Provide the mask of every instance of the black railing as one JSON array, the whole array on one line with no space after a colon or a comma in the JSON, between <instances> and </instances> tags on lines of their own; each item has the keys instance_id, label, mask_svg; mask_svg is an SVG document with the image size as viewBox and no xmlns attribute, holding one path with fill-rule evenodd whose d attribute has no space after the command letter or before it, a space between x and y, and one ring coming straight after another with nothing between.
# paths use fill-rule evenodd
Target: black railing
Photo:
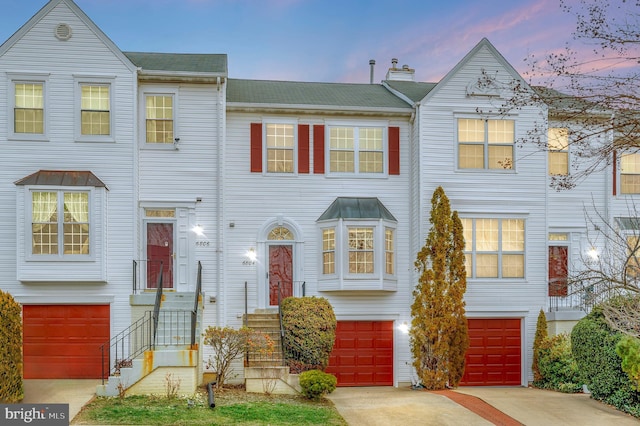
<instances>
[{"instance_id":1,"label":"black railing","mask_svg":"<svg viewBox=\"0 0 640 426\"><path fill-rule=\"evenodd\" d=\"M154 349L158 346L167 346L186 345L190 332L191 324L190 311L162 310L157 317L162 333L158 333L153 330L155 319L153 311L146 311L144 315L126 329L116 335L107 343L101 345L102 361L102 382L107 376L105 367L108 366L108 375L118 375L122 367L131 367L133 360L146 351ZM113 354L113 363L111 357Z\"/></svg>"},{"instance_id":2,"label":"black railing","mask_svg":"<svg viewBox=\"0 0 640 426\"><path fill-rule=\"evenodd\" d=\"M162 301L163 285L163 261L160 264L160 271L158 277L157 285L156 294L153 313L153 344L155 344L159 319L159 315L160 307Z\"/></svg>"},{"instance_id":3,"label":"black railing","mask_svg":"<svg viewBox=\"0 0 640 426\"><path fill-rule=\"evenodd\" d=\"M193 309L191 312L191 346L194 347L196 339L196 331L197 321L199 306L201 300L202 284L202 265L200 261L198 261L198 266L196 287L194 305Z\"/></svg>"}]
</instances>

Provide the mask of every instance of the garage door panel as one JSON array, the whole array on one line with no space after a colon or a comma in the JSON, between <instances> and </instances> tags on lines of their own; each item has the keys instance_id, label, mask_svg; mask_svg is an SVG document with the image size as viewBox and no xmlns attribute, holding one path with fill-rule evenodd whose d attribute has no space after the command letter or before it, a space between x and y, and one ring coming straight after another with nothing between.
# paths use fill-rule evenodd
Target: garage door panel
<instances>
[{"instance_id":1,"label":"garage door panel","mask_svg":"<svg viewBox=\"0 0 640 426\"><path fill-rule=\"evenodd\" d=\"M331 355L327 372L335 375L338 379L338 386L356 386L393 385L393 322L361 321L339 321L336 332L336 342Z\"/></svg>"},{"instance_id":2,"label":"garage door panel","mask_svg":"<svg viewBox=\"0 0 640 426\"><path fill-rule=\"evenodd\" d=\"M485 318L483 319L468 319L468 325L470 344L466 357L466 366L464 375L460 385L477 386L521 385L521 342L520 319Z\"/></svg>"},{"instance_id":3,"label":"garage door panel","mask_svg":"<svg viewBox=\"0 0 640 426\"><path fill-rule=\"evenodd\" d=\"M99 378L102 373L102 358L100 346L110 339L110 305L25 305L23 308L24 378Z\"/></svg>"}]
</instances>

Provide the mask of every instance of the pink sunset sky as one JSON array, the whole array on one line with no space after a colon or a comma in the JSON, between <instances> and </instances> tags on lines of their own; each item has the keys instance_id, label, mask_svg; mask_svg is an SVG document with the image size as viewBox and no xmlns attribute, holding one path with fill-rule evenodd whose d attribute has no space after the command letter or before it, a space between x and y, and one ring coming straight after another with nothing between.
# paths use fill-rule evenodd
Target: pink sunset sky
<instances>
[{"instance_id":1,"label":"pink sunset sky","mask_svg":"<svg viewBox=\"0 0 640 426\"><path fill-rule=\"evenodd\" d=\"M77 5L124 51L183 53L224 53L228 55L229 76L234 78L363 83L369 83L369 59L376 59L375 82L383 80L393 58L397 58L399 65L407 65L415 70L416 81L437 82L485 36L522 75L529 69L524 59L531 55L540 58L553 51L562 51L567 42L572 42L572 34L575 29L575 16L562 10L559 0L485 0L481 1L445 0L398 0L392 1L360 0L76 0ZM3 43L45 4L46 0L2 0L3 12L0 16L0 39ZM614 6L623 6L623 0L610 0ZM579 0L568 0L569 5L579 5ZM616 8L621 20L626 14ZM635 3L623 7L636 9Z\"/></svg>"}]
</instances>

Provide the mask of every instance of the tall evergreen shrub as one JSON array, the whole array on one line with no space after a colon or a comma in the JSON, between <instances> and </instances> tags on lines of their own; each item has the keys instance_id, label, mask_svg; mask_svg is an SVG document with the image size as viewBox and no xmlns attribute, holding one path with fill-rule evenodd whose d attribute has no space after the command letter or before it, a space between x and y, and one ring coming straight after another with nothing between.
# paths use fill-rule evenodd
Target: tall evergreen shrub
<instances>
[{"instance_id":1,"label":"tall evergreen shrub","mask_svg":"<svg viewBox=\"0 0 640 426\"><path fill-rule=\"evenodd\" d=\"M449 200L442 187L438 187L433 193L430 219L431 227L424 246L417 255L415 265L420 275L418 283L413 292L414 300L411 307L412 320L410 332L410 342L414 366L422 385L428 389L444 389L447 385L453 387L457 386L464 372L466 351L469 345L468 330L463 297L466 290L466 273L464 259L464 241L462 224L456 212L451 212Z\"/></svg>"}]
</instances>

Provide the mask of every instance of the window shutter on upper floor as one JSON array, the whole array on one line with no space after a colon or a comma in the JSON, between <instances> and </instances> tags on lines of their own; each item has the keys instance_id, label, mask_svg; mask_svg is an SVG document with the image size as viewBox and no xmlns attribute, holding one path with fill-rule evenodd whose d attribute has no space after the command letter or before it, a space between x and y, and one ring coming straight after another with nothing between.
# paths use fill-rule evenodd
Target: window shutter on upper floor
<instances>
[{"instance_id":1,"label":"window shutter on upper floor","mask_svg":"<svg viewBox=\"0 0 640 426\"><path fill-rule=\"evenodd\" d=\"M612 182L613 184L612 191L612 195L615 196L617 195L617 152L618 151L614 150L612 156L613 154L613 159L612 163L613 167L612 166L613 174Z\"/></svg>"},{"instance_id":2,"label":"window shutter on upper floor","mask_svg":"<svg viewBox=\"0 0 640 426\"><path fill-rule=\"evenodd\" d=\"M262 123L251 123L250 132L250 152L251 158L250 162L251 172L262 172Z\"/></svg>"},{"instance_id":3,"label":"window shutter on upper floor","mask_svg":"<svg viewBox=\"0 0 640 426\"><path fill-rule=\"evenodd\" d=\"M314 174L323 174L325 167L325 149L324 145L325 133L325 125L313 125L314 151Z\"/></svg>"},{"instance_id":4,"label":"window shutter on upper floor","mask_svg":"<svg viewBox=\"0 0 640 426\"><path fill-rule=\"evenodd\" d=\"M309 173L309 124L300 124L298 127L298 173Z\"/></svg>"},{"instance_id":5,"label":"window shutter on upper floor","mask_svg":"<svg viewBox=\"0 0 640 426\"><path fill-rule=\"evenodd\" d=\"M389 127L388 131L389 155L389 175L400 175L400 131L399 127Z\"/></svg>"}]
</instances>

